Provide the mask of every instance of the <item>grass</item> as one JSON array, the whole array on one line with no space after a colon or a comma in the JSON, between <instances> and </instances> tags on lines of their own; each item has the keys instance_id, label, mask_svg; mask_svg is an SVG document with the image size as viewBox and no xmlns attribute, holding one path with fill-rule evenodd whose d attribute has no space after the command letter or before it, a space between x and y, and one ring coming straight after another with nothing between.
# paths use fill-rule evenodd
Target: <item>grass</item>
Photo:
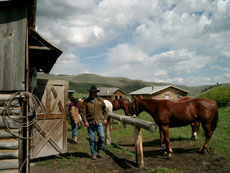
<instances>
[{"instance_id":1,"label":"grass","mask_svg":"<svg viewBox=\"0 0 230 173\"><path fill-rule=\"evenodd\" d=\"M158 167L153 169L144 170L143 173L182 173L182 171L179 171L175 169L170 169L162 167Z\"/></svg>"},{"instance_id":2,"label":"grass","mask_svg":"<svg viewBox=\"0 0 230 173\"><path fill-rule=\"evenodd\" d=\"M230 159L230 107L224 107L219 109L219 121L216 129L209 143L209 147L213 153L217 157L222 157ZM89 148L89 144L87 138L87 129L81 128L78 132L79 139L83 144L81 148L72 148L68 141L68 154L63 156L59 158L55 157L52 157L48 159L42 159L37 161L36 163L41 166L46 166L53 169L61 169L66 170L70 168L74 168L78 166L76 160L80 161L81 157L73 155L77 152L83 154L88 152L90 155ZM118 123L118 121L113 121L113 129L111 133L112 141L112 145L108 146L105 146L105 150L109 153L116 153L117 156L122 155L120 154L127 156L133 160L135 160L135 154L127 149L120 145L121 141L129 141L134 138L133 127L127 124L127 129L124 129L121 124ZM174 128L170 128L170 138L172 143L172 147L175 143L182 143L190 145L194 144L194 141L190 141L191 133L191 126L184 126L186 127ZM145 172L155 172L162 173L169 172L167 173L180 172L178 170L161 167L154 168L145 168ZM143 138L148 139L159 139L159 134L158 130L152 133L146 130L142 130ZM204 141L204 133L202 127L200 127L200 132L198 136L198 139L195 143L202 148ZM153 119L146 113L142 113L136 118L142 119L153 122ZM71 140L71 128L69 124L68 125L67 137ZM120 110L113 113L119 114L123 114L123 111ZM90 159L85 159L86 164L90 164ZM104 156L110 158L107 154Z\"/></svg>"}]
</instances>

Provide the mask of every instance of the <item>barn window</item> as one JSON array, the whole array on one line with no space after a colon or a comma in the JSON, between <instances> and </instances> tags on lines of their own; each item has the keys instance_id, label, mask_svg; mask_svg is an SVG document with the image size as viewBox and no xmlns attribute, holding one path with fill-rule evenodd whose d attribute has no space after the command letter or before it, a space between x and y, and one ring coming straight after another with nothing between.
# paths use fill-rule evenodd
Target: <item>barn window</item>
<instances>
[{"instance_id":1,"label":"barn window","mask_svg":"<svg viewBox=\"0 0 230 173\"><path fill-rule=\"evenodd\" d=\"M181 95L177 94L177 99L180 99L181 97Z\"/></svg>"},{"instance_id":2,"label":"barn window","mask_svg":"<svg viewBox=\"0 0 230 173\"><path fill-rule=\"evenodd\" d=\"M115 96L115 99L118 99L118 96Z\"/></svg>"},{"instance_id":3,"label":"barn window","mask_svg":"<svg viewBox=\"0 0 230 173\"><path fill-rule=\"evenodd\" d=\"M165 95L165 99L168 100L170 99L170 96L169 95Z\"/></svg>"}]
</instances>

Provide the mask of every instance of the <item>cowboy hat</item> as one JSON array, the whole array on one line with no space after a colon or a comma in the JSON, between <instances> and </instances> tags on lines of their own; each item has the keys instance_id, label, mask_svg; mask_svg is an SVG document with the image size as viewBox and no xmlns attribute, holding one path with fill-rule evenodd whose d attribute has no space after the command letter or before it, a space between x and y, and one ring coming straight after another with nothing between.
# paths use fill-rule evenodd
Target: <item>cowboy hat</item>
<instances>
[{"instance_id":1,"label":"cowboy hat","mask_svg":"<svg viewBox=\"0 0 230 173\"><path fill-rule=\"evenodd\" d=\"M91 92L99 92L100 90L99 91L95 85L92 85L90 89L86 91Z\"/></svg>"},{"instance_id":2,"label":"cowboy hat","mask_svg":"<svg viewBox=\"0 0 230 173\"><path fill-rule=\"evenodd\" d=\"M78 103L79 99L75 98L71 101L74 103Z\"/></svg>"}]
</instances>

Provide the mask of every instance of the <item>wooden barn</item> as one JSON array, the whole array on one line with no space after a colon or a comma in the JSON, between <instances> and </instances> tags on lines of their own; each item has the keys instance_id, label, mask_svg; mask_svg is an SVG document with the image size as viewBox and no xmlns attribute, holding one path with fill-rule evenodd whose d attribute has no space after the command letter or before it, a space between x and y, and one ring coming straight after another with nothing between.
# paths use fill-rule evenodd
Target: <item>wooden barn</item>
<instances>
[{"instance_id":1,"label":"wooden barn","mask_svg":"<svg viewBox=\"0 0 230 173\"><path fill-rule=\"evenodd\" d=\"M67 148L66 132L67 128L66 115L66 105L68 97L68 81L44 80L37 80L37 72L49 73L58 58L62 52L35 30L36 10L36 0L24 0L20 1L12 0L4 0L0 2L0 81L0 172L21 172L25 173L30 171L30 159L66 152Z\"/></svg>"},{"instance_id":2,"label":"wooden barn","mask_svg":"<svg viewBox=\"0 0 230 173\"><path fill-rule=\"evenodd\" d=\"M126 98L126 92L118 88L112 87L99 87L97 88L101 91L99 93L98 91L98 96L99 96L106 99L111 99L113 100L121 98Z\"/></svg>"},{"instance_id":3,"label":"wooden barn","mask_svg":"<svg viewBox=\"0 0 230 173\"><path fill-rule=\"evenodd\" d=\"M187 91L172 85L169 85L165 86L153 86L145 87L143 88L130 93L133 99L134 96L141 97L139 96L146 97L150 97L154 99L161 99L176 100L184 96L188 96L186 95L190 93Z\"/></svg>"}]
</instances>

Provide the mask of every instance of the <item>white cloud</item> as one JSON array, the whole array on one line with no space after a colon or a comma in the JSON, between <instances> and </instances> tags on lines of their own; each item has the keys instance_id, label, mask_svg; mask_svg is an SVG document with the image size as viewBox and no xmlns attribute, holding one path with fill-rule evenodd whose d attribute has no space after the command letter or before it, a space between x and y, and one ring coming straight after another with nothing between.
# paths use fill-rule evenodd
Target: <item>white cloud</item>
<instances>
[{"instance_id":1,"label":"white cloud","mask_svg":"<svg viewBox=\"0 0 230 173\"><path fill-rule=\"evenodd\" d=\"M189 77L185 79L185 83L187 83L189 85L199 84L200 85L204 85L216 83L216 82L213 81L213 78L209 77L201 76L196 76L194 77Z\"/></svg>"},{"instance_id":2,"label":"white cloud","mask_svg":"<svg viewBox=\"0 0 230 173\"><path fill-rule=\"evenodd\" d=\"M176 74L181 73L198 72L201 68L205 66L206 64L211 63L211 58L206 56L198 55L194 51L190 51L185 49L180 49L182 50L177 50L165 52L157 55L152 56L153 58L153 65L154 63L157 68L158 66L168 70L168 72L174 73Z\"/></svg>"},{"instance_id":3,"label":"white cloud","mask_svg":"<svg viewBox=\"0 0 230 173\"><path fill-rule=\"evenodd\" d=\"M149 56L142 51L136 48L131 45L126 44L124 45L120 45L116 48L112 48L109 52L109 68L106 70L110 71L105 75L120 76L124 76L124 77L128 75L134 78L144 79L150 81L160 82L175 83L181 84L186 81L186 80L181 77L173 77L173 76L182 74L186 74L195 73L199 74L200 69L212 62L212 59L209 57L198 55L194 51L190 51L185 49L179 50L175 50L162 53L153 56Z\"/></svg>"},{"instance_id":4,"label":"white cloud","mask_svg":"<svg viewBox=\"0 0 230 173\"><path fill-rule=\"evenodd\" d=\"M84 69L84 65L79 62L80 58L77 56L71 53L64 53L62 57L58 59L51 72L51 73L58 74L67 74L72 75L88 71L87 69Z\"/></svg>"},{"instance_id":5,"label":"white cloud","mask_svg":"<svg viewBox=\"0 0 230 173\"><path fill-rule=\"evenodd\" d=\"M222 67L217 65L212 65L211 68L221 70L219 71L223 71L230 72L230 68L226 67Z\"/></svg>"},{"instance_id":6,"label":"white cloud","mask_svg":"<svg viewBox=\"0 0 230 173\"><path fill-rule=\"evenodd\" d=\"M79 70L73 71L77 73L82 73L86 71L99 72L104 75L115 76L123 76L136 79L141 79L151 81L162 81L172 83L197 84L206 82L210 83L218 79L221 81L230 81L226 67L219 66L222 64L229 65L230 52L229 50L230 44L229 40L230 36L230 1L219 0L215 1L203 0L188 0L184 1L174 0L127 0L123 1L111 0L80 0L77 2L73 0L68 0L64 1L58 0L38 0L37 19L38 31L59 47L65 52L60 58L52 71L69 71L71 65L67 63L76 64ZM98 59L98 63L103 65L97 70L88 68L93 65L89 65L80 63L88 57L97 57L103 54L106 55L103 62ZM217 70L227 72L221 77L215 76L215 73L209 74L200 74L208 66L212 66L213 71ZM96 53L91 50L97 49ZM75 57L71 60L71 56Z\"/></svg>"},{"instance_id":7,"label":"white cloud","mask_svg":"<svg viewBox=\"0 0 230 173\"><path fill-rule=\"evenodd\" d=\"M121 44L109 50L108 55L108 61L110 64L111 65L119 65L128 64L141 63L147 60L148 58L146 54L140 50L137 49L131 45L125 44Z\"/></svg>"},{"instance_id":8,"label":"white cloud","mask_svg":"<svg viewBox=\"0 0 230 173\"><path fill-rule=\"evenodd\" d=\"M170 84L174 83L179 84L184 84L184 79L182 78L166 78L162 79L158 78L153 78L153 82L168 83L172 83Z\"/></svg>"}]
</instances>

